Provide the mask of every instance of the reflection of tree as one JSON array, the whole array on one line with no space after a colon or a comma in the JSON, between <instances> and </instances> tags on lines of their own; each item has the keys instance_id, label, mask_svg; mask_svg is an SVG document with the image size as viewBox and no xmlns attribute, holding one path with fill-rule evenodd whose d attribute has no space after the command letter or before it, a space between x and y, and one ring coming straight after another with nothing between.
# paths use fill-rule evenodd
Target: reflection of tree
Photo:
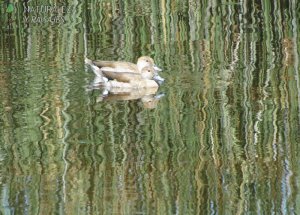
<instances>
[{"instance_id":1,"label":"reflection of tree","mask_svg":"<svg viewBox=\"0 0 300 215\"><path fill-rule=\"evenodd\" d=\"M281 209L272 209L273 205L284 205L288 212L292 207L296 208L297 173L297 150L296 146L299 111L298 49L299 45L298 27L299 23L295 13L300 4L296 1L266 2L242 1L236 5L231 3L184 1L138 1L92 1L87 4L74 1L68 3L74 12L66 14L66 23L61 26L28 25L23 22L23 4L17 3L12 15L11 32L7 31L7 14L1 12L0 61L0 84L1 116L0 155L6 159L0 160L3 198L10 207L16 207L15 213L22 213L24 202L28 201L28 213L46 214L64 211L68 214L87 212L98 214L129 214L142 211L148 214L198 214L205 213L234 214L260 210L267 214ZM146 110L135 101L104 103L96 103L96 96L83 92L82 80L90 81L90 75L83 72L83 54L93 58L134 61L141 55L153 55L157 64L165 68L166 83L162 87L166 95L155 110ZM52 1L43 1L38 4L55 3ZM86 34L86 43L84 43L84 29Z\"/></svg>"}]
</instances>

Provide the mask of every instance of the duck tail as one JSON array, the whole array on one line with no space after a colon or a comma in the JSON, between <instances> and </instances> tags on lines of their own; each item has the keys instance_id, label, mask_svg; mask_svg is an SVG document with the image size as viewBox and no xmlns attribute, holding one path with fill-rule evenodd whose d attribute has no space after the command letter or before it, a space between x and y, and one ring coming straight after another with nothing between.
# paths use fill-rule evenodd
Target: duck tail
<instances>
[{"instance_id":1,"label":"duck tail","mask_svg":"<svg viewBox=\"0 0 300 215\"><path fill-rule=\"evenodd\" d=\"M85 58L85 64L89 65L94 73L97 77L102 78L103 76L102 72L100 68L93 64L92 60L91 60L87 58Z\"/></svg>"},{"instance_id":2,"label":"duck tail","mask_svg":"<svg viewBox=\"0 0 300 215\"><path fill-rule=\"evenodd\" d=\"M93 65L93 64L92 60L91 60L87 58L85 58L85 64L92 65Z\"/></svg>"},{"instance_id":3,"label":"duck tail","mask_svg":"<svg viewBox=\"0 0 300 215\"><path fill-rule=\"evenodd\" d=\"M104 77L95 76L93 83L93 85L97 85L104 86L107 82L108 80Z\"/></svg>"}]
</instances>

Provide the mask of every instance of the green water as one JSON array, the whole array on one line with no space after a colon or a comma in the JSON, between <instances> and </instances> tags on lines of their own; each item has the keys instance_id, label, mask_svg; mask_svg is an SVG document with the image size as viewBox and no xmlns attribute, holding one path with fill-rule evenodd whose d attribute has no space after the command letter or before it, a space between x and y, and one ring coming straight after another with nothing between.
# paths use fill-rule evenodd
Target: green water
<instances>
[{"instance_id":1,"label":"green water","mask_svg":"<svg viewBox=\"0 0 300 215\"><path fill-rule=\"evenodd\" d=\"M55 12L27 11L26 7L53 5L56 1L11 1L13 8L1 0L0 5L0 214L184 214L300 214L300 93L299 64L300 40L300 0L277 1L242 1L154 0L105 0L72 1L61 3L67 10L59 17ZM135 61L142 55L150 55L164 71L160 74L166 80L157 93L166 95L148 108L139 100L100 101L101 90L89 88L94 76L90 68L84 64L84 57L95 59ZM42 17L43 22L38 22L38 17Z\"/></svg>"}]
</instances>

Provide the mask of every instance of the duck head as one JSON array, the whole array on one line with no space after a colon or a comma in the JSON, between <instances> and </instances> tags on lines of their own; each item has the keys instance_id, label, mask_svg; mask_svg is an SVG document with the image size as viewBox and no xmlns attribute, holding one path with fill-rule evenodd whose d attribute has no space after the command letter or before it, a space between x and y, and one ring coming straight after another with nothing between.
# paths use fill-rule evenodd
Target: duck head
<instances>
[{"instance_id":1,"label":"duck head","mask_svg":"<svg viewBox=\"0 0 300 215\"><path fill-rule=\"evenodd\" d=\"M147 67L143 67L141 71L141 75L143 79L147 79L149 80L154 79L152 78L156 75L155 74L153 67L149 66L145 66Z\"/></svg>"},{"instance_id":2,"label":"duck head","mask_svg":"<svg viewBox=\"0 0 300 215\"><path fill-rule=\"evenodd\" d=\"M140 71L145 67L151 67L156 71L162 71L161 69L154 64L154 60L151 57L147 56L143 56L139 58L137 62L137 66Z\"/></svg>"},{"instance_id":3,"label":"duck head","mask_svg":"<svg viewBox=\"0 0 300 215\"><path fill-rule=\"evenodd\" d=\"M157 72L153 67L147 66L148 67L144 67L141 71L141 75L143 79L153 80L160 84L162 84L164 82L164 78L161 77Z\"/></svg>"}]
</instances>

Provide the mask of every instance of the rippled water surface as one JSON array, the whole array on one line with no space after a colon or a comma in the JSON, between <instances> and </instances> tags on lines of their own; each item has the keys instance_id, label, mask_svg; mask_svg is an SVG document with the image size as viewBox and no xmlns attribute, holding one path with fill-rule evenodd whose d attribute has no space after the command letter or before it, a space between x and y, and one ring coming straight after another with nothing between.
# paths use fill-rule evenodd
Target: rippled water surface
<instances>
[{"instance_id":1,"label":"rippled water surface","mask_svg":"<svg viewBox=\"0 0 300 215\"><path fill-rule=\"evenodd\" d=\"M57 2L50 1L20 1L0 2L0 210L2 214L193 214L300 214L300 91L299 68L300 36L300 1L294 0L280 1L242 1L154 0L105 0ZM102 98L102 90L90 88L94 77L92 70L84 64L84 58L112 60L136 61L140 55L148 55L154 58L156 64L163 68L161 75L166 80L155 95L165 95L158 100L134 99L119 97ZM52 6L56 3L66 8L63 14L53 11L28 11L28 7L35 9L39 6Z\"/></svg>"}]
</instances>

